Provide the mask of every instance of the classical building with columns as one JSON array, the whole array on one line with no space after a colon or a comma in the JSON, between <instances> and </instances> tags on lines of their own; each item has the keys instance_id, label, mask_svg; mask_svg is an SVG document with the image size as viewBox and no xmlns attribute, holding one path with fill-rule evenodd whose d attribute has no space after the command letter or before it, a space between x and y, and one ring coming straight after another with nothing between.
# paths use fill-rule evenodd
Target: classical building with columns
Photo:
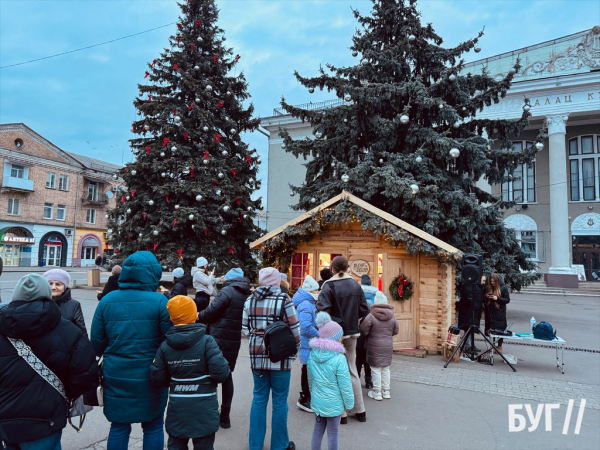
<instances>
[{"instance_id":1,"label":"classical building with columns","mask_svg":"<svg viewBox=\"0 0 600 450\"><path fill-rule=\"evenodd\" d=\"M533 163L517 168L512 182L491 186L481 179L480 186L501 198L517 202L515 206L505 211L505 223L515 230L523 248L538 265L538 270L543 273L549 286L575 287L578 279L600 280L600 25L589 30L466 64L463 73L479 73L484 66L493 77L502 78L520 57L522 67L506 97L477 115L481 118L515 119L521 116L524 96L529 99L532 115L529 127L513 142L516 148L524 148L531 144L542 128L547 130L548 137ZM273 230L298 214L289 207L294 201L289 195L288 183L301 184L304 178L304 162L281 149L282 141L278 134L279 128L287 128L293 138L302 139L313 134L310 127L279 109L275 109L273 116L262 118L261 125L270 132L267 204L267 230ZM338 101L305 104L306 109L335 107Z\"/></svg>"}]
</instances>

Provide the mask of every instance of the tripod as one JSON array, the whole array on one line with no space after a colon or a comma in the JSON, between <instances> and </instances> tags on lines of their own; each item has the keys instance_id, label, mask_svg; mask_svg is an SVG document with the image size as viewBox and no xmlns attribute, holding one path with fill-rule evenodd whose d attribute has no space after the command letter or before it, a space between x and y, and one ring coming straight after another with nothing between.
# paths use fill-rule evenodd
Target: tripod
<instances>
[{"instance_id":1,"label":"tripod","mask_svg":"<svg viewBox=\"0 0 600 450\"><path fill-rule=\"evenodd\" d=\"M476 322L475 317L474 296L479 294L473 290L478 288L472 284L464 287L463 291L466 295L466 300L470 301L471 307L471 316L472 320L470 325L453 352L445 363L444 368L447 368L450 362L458 350L463 351L464 347L471 336L470 357L471 361L474 361L480 358L484 354L475 357L475 348L474 344L475 340L475 332L479 333L485 339L492 349L487 351L496 351L515 373L517 371L512 364L508 362L508 361L501 352L499 352L495 344L482 332L477 324L480 322L480 314Z\"/></svg>"}]
</instances>

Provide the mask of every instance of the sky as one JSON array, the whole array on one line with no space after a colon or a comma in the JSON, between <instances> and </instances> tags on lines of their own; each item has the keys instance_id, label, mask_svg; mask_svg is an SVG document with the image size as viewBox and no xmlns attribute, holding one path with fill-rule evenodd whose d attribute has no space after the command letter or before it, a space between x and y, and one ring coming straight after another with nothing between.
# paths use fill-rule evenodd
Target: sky
<instances>
[{"instance_id":1,"label":"sky","mask_svg":"<svg viewBox=\"0 0 600 450\"><path fill-rule=\"evenodd\" d=\"M175 0L0 0L0 123L23 123L62 149L119 164L128 162L133 158L127 141L132 137L131 124L137 117L132 102L138 93L137 84L144 83L146 64L156 58L175 32L180 10ZM366 16L373 9L369 0L216 0L220 13L219 26L225 30L227 42L241 58L236 69L245 72L257 117L271 116L283 96L291 105L333 99L334 94L320 91L311 94L295 80L294 70L305 76L317 76L320 65L350 66L358 63L349 50L357 24L352 13L352 7ZM485 34L480 41L481 53L465 53L466 62L493 56L588 29L600 24L600 1L589 0L420 0L418 4L423 23L431 22L437 33L444 38L444 45L451 46L473 37L485 26ZM257 132L244 135L244 140L259 151L263 162L259 176L263 181L259 195L266 197L268 139ZM142 34L84 50L13 67L8 66L121 38L136 33Z\"/></svg>"}]
</instances>

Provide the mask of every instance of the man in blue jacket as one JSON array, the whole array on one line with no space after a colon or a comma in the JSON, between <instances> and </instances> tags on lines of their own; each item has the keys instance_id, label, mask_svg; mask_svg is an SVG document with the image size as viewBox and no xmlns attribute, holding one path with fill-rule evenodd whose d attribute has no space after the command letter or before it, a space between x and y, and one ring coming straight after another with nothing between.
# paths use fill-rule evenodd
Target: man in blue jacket
<instances>
[{"instance_id":1,"label":"man in blue jacket","mask_svg":"<svg viewBox=\"0 0 600 450\"><path fill-rule=\"evenodd\" d=\"M162 268L153 254L147 251L139 251L128 257L123 265L119 280L119 290L111 292L103 298L95 312L91 332L91 342L98 357L104 355L103 375L104 379L104 414L111 424L107 445L110 450L127 450L132 423L141 423L144 433L144 450L162 450L164 446L163 418L168 394L166 387L156 387L150 383L149 369L158 350L172 324L166 306L168 300L164 295L156 292L162 273Z\"/></svg>"}]
</instances>

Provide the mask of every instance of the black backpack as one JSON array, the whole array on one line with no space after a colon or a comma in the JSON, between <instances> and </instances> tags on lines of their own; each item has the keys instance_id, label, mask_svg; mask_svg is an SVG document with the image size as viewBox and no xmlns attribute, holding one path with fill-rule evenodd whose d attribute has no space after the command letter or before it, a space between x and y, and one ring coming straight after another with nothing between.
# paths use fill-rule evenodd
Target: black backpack
<instances>
[{"instance_id":1,"label":"black backpack","mask_svg":"<svg viewBox=\"0 0 600 450\"><path fill-rule=\"evenodd\" d=\"M556 332L553 328L548 322L543 321L533 326L533 335L535 339L548 340L552 340L556 339Z\"/></svg>"},{"instance_id":2,"label":"black backpack","mask_svg":"<svg viewBox=\"0 0 600 450\"><path fill-rule=\"evenodd\" d=\"M265 352L271 362L275 363L297 354L297 349L296 340L288 324L283 321L285 305L287 300L287 294L281 297L281 306L279 316L273 314L268 316L267 320L272 319L273 323L269 324L264 331L263 341Z\"/></svg>"}]
</instances>

